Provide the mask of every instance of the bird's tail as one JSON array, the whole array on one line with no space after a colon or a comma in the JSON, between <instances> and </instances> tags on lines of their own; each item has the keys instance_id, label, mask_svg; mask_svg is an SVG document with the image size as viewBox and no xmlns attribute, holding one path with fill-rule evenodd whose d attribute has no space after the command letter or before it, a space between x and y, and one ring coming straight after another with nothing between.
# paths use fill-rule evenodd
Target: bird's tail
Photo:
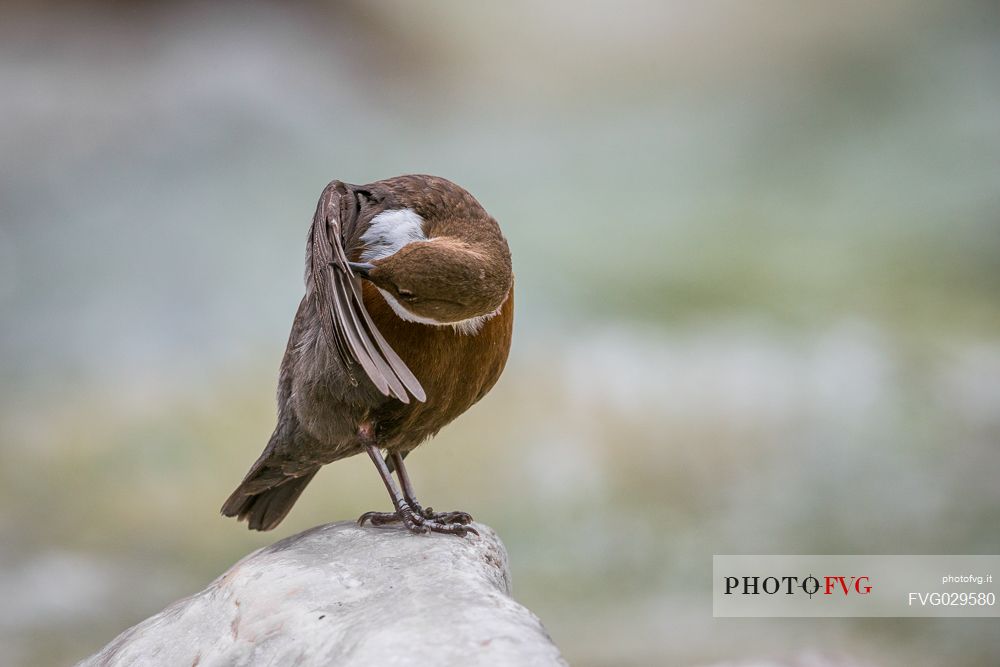
<instances>
[{"instance_id":1,"label":"bird's tail","mask_svg":"<svg viewBox=\"0 0 1000 667\"><path fill-rule=\"evenodd\" d=\"M319 466L304 470L301 475L287 476L262 461L257 462L240 485L230 496L221 509L223 515L236 518L240 521L247 520L249 529L265 531L272 529L278 525L289 512L304 489L319 470Z\"/></svg>"}]
</instances>

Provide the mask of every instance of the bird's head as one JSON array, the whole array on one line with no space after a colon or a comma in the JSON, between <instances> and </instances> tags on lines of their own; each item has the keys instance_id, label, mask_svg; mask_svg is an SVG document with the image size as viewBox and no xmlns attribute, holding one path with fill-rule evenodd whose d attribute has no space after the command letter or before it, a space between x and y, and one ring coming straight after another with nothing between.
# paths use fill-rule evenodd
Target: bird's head
<instances>
[{"instance_id":1,"label":"bird's head","mask_svg":"<svg viewBox=\"0 0 1000 667\"><path fill-rule=\"evenodd\" d=\"M377 286L395 311L403 319L436 325L459 324L495 313L503 303L511 287L510 255L498 248L475 248L453 237L443 236L408 243L391 254L366 262L350 263L353 273Z\"/></svg>"}]
</instances>

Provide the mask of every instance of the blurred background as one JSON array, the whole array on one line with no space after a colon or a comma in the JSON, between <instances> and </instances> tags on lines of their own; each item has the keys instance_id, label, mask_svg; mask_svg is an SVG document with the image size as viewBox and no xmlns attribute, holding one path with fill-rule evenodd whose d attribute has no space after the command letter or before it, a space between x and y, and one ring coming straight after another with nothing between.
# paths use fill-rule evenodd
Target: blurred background
<instances>
[{"instance_id":1,"label":"blurred background","mask_svg":"<svg viewBox=\"0 0 1000 667\"><path fill-rule=\"evenodd\" d=\"M923 666L1000 664L1000 633L995 620L712 619L711 555L727 553L999 553L1000 538L1000 17L993 1L745 2L336 2L96 3L4 2L0 33L0 664L42 666L72 664L169 602L198 590L248 551L307 528L389 505L370 462L356 458L324 469L278 531L260 535L218 515L220 505L261 450L273 427L276 372L300 294L305 236L319 192L334 177L359 184L408 171L439 174L466 186L500 220L511 245L518 282L516 337L508 370L492 394L409 460L422 497L438 508L463 508L498 529L510 552L516 597L538 614L574 666L703 665L735 660Z\"/></svg>"}]
</instances>

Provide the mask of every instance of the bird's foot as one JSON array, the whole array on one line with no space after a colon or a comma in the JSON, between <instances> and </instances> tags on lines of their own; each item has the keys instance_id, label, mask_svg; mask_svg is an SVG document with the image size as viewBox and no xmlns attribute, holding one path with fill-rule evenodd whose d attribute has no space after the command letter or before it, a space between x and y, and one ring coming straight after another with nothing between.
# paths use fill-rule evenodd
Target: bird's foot
<instances>
[{"instance_id":1,"label":"bird's foot","mask_svg":"<svg viewBox=\"0 0 1000 667\"><path fill-rule=\"evenodd\" d=\"M382 526L398 522L402 522L410 532L419 534L432 532L464 536L469 533L480 534L475 529L466 525L472 521L472 517L464 512L455 512L435 513L429 508L415 509L406 504L397 512L365 512L357 521L359 526L369 522L374 526Z\"/></svg>"},{"instance_id":2,"label":"bird's foot","mask_svg":"<svg viewBox=\"0 0 1000 667\"><path fill-rule=\"evenodd\" d=\"M458 524L467 525L473 522L473 517L469 514L463 511L434 512L432 508L428 507L419 509L420 514L426 519L446 524Z\"/></svg>"}]
</instances>

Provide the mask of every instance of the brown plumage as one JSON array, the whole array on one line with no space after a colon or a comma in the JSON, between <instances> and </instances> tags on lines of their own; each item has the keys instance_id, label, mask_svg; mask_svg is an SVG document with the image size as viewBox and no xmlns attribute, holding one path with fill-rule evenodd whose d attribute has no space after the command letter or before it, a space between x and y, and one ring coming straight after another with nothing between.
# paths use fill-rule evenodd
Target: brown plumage
<instances>
[{"instance_id":1,"label":"brown plumage","mask_svg":"<svg viewBox=\"0 0 1000 667\"><path fill-rule=\"evenodd\" d=\"M411 530L466 534L471 517L463 512L435 513L418 505L402 458L482 398L497 381L505 365L511 341L513 317L513 280L509 250L497 223L468 192L447 180L430 176L402 176L360 187L333 181L322 193L307 244L306 291L295 318L278 378L278 424L264 452L222 508L223 514L247 521L251 529L270 530L283 519L321 465L366 451L371 456L395 504L393 513L368 513L359 520L382 524L400 520ZM402 492L393 484L391 470L397 470Z\"/></svg>"}]
</instances>

